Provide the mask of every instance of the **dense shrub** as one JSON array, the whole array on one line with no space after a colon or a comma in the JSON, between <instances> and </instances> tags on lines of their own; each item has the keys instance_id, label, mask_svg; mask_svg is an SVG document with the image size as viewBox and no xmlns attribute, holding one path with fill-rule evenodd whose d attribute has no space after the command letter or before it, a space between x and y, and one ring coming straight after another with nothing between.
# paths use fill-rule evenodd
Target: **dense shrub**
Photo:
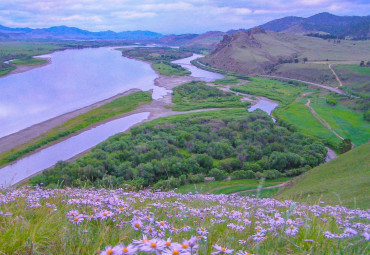
<instances>
[{"instance_id":1,"label":"dense shrub","mask_svg":"<svg viewBox=\"0 0 370 255\"><path fill-rule=\"evenodd\" d=\"M209 176L214 177L216 181L220 181L226 179L227 175L227 174L224 170L216 169L218 168L214 168L209 172Z\"/></svg>"},{"instance_id":2,"label":"dense shrub","mask_svg":"<svg viewBox=\"0 0 370 255\"><path fill-rule=\"evenodd\" d=\"M233 180L234 179L236 180L241 179L254 179L255 177L255 173L253 171L249 170L248 171L242 170L237 170L239 171L234 171L231 175Z\"/></svg>"}]
</instances>

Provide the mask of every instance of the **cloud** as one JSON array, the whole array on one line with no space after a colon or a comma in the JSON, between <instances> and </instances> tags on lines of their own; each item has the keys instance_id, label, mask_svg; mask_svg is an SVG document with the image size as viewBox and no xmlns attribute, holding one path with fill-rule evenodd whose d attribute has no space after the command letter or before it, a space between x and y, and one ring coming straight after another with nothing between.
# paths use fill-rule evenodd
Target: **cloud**
<instances>
[{"instance_id":1,"label":"cloud","mask_svg":"<svg viewBox=\"0 0 370 255\"><path fill-rule=\"evenodd\" d=\"M292 15L306 17L324 11L329 11L341 15L368 15L370 11L370 3L366 0L240 0L129 0L0 0L0 24L15 27L47 27L61 25L73 26L93 31L106 30L120 31L129 30L150 30L165 33L198 33L213 30L225 31L230 29L247 28L262 24L273 19Z\"/></svg>"}]
</instances>

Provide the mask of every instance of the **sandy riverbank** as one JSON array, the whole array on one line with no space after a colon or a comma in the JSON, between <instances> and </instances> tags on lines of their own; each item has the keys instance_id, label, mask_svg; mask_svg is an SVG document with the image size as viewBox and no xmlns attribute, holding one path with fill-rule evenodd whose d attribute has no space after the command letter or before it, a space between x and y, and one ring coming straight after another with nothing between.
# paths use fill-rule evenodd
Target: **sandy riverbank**
<instances>
[{"instance_id":1,"label":"sandy riverbank","mask_svg":"<svg viewBox=\"0 0 370 255\"><path fill-rule=\"evenodd\" d=\"M46 61L44 64L36 65L16 65L16 69L13 70L9 73L5 75L0 77L1 78L16 74L26 72L31 70L34 69L38 68L51 64L51 58L47 58L41 57L38 59L42 59Z\"/></svg>"}]
</instances>

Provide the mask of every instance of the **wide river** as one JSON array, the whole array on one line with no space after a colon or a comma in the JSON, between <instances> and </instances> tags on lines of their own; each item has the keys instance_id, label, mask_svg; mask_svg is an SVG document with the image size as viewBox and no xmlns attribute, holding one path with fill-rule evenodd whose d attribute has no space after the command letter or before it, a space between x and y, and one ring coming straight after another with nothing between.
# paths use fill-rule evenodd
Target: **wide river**
<instances>
[{"instance_id":1,"label":"wide river","mask_svg":"<svg viewBox=\"0 0 370 255\"><path fill-rule=\"evenodd\" d=\"M23 73L11 75L0 79L0 109L1 133L0 137L37 123L96 102L133 88L144 90L154 89L153 99L159 99L169 91L154 85L154 79L158 77L147 63L122 57L121 53L111 48L69 50L50 54L52 64ZM61 160L67 160L95 146L113 135L124 131L148 118L150 113L145 113L134 114L108 122L79 134L54 145L50 146L0 169L0 188L13 185L52 166ZM202 70L190 64L191 60L202 55L195 55L175 62L192 72L192 76L205 81L213 81L224 77L223 75ZM269 113L276 105L257 107Z\"/></svg>"},{"instance_id":2,"label":"wide river","mask_svg":"<svg viewBox=\"0 0 370 255\"><path fill-rule=\"evenodd\" d=\"M139 88L144 91L157 88L154 84L154 79L158 77L149 65L143 62L122 57L121 52L110 48L87 48L81 49L60 51L48 55L51 59L51 64L25 72L11 75L0 78L0 137L19 131L30 126L60 115L86 106L134 88Z\"/></svg>"}]
</instances>

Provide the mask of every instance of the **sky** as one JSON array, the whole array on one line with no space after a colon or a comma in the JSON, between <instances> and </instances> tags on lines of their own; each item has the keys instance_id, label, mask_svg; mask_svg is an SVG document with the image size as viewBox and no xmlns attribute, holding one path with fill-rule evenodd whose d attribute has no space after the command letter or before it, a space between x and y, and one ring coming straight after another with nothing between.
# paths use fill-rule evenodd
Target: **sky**
<instances>
[{"instance_id":1,"label":"sky","mask_svg":"<svg viewBox=\"0 0 370 255\"><path fill-rule=\"evenodd\" d=\"M356 15L361 16L370 15L370 0L364 0L177 0L170 1L166 0L0 0L0 25L11 27L19 27L42 28L63 25L76 27L92 31L101 31L110 30L118 32L132 30L148 30L165 34L201 33L208 31L226 31L231 29L250 28L267 22L274 19L289 16L307 17L322 12L328 12L338 15Z\"/></svg>"}]
</instances>

